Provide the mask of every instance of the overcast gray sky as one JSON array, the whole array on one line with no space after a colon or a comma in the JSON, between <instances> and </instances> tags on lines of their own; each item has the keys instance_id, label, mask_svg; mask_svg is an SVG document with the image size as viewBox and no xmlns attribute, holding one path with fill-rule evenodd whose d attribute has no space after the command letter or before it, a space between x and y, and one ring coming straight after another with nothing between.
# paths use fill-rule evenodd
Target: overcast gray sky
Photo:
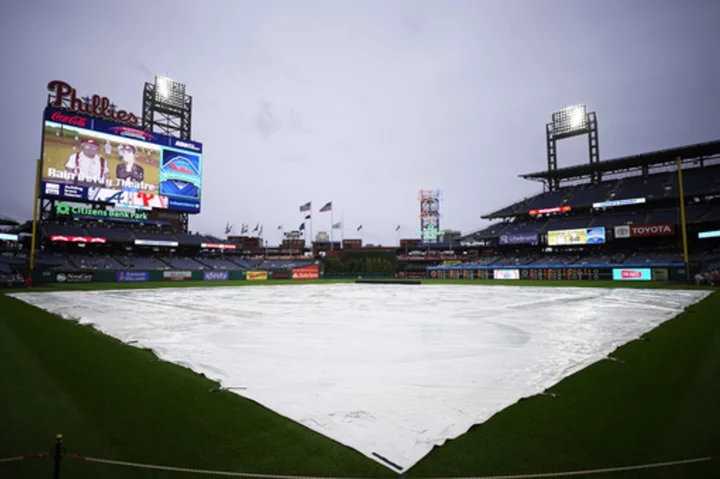
<instances>
[{"instance_id":1,"label":"overcast gray sky","mask_svg":"<svg viewBox=\"0 0 720 479\"><path fill-rule=\"evenodd\" d=\"M716 0L573 0L299 1L50 1L22 0L0 5L0 138L3 170L0 179L0 213L22 220L31 216L34 161L40 154L41 124L49 80L60 79L72 84L81 95L96 93L109 97L122 108L141 114L141 87L159 73L186 83L194 100L193 137L204 144L203 212L191 219L190 229L220 234L226 222L263 223L268 240L277 241L276 227L295 228L303 221L298 205L313 200L315 232L328 229L329 215L316 212L323 203L333 200L335 222L344 212L345 238L358 237L354 229L362 223L366 242L393 244L398 223L403 237L418 237L418 189L443 190L441 227L468 231L485 224L479 216L541 191L540 184L518 179L518 174L545 169L544 126L553 110L583 102L598 115L601 159L605 159L720 138L720 3ZM559 143L559 167L587 161L587 144L584 136Z\"/></svg>"}]
</instances>

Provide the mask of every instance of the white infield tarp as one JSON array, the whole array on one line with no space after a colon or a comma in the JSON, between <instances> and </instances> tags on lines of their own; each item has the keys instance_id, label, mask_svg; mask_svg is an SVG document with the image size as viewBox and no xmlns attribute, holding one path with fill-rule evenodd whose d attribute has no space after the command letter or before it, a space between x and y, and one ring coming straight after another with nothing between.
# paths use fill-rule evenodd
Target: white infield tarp
<instances>
[{"instance_id":1,"label":"white infield tarp","mask_svg":"<svg viewBox=\"0 0 720 479\"><path fill-rule=\"evenodd\" d=\"M522 398L542 392L565 377L609 355L615 348L639 337L706 296L706 291L488 286L400 286L337 284L325 285L200 288L14 294L16 298L66 318L76 320L133 345L154 350L160 358L186 366L219 382L225 387L245 387L235 392L356 450L396 471L408 470L434 447L460 435Z\"/></svg>"}]
</instances>

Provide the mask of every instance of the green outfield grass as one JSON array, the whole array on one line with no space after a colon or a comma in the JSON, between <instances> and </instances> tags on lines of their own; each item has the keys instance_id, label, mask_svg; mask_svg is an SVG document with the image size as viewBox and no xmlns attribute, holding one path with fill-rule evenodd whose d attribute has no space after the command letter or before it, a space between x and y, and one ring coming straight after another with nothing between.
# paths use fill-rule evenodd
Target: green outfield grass
<instances>
[{"instance_id":1,"label":"green outfield grass","mask_svg":"<svg viewBox=\"0 0 720 479\"><path fill-rule=\"evenodd\" d=\"M357 453L276 414L255 403L228 392L208 392L217 384L184 368L156 360L151 352L125 345L92 329L64 320L0 294L0 458L51 449L57 432L64 433L67 452L131 461L248 472L329 476L393 476L387 469ZM650 341L633 341L613 354L625 362L600 361L551 388L560 397L536 396L517 403L460 437L435 450L407 474L416 477L463 476L541 472L636 464L720 454L720 293L716 293L646 335ZM65 460L62 478L161 478L184 477L177 473L146 471ZM720 477L720 460L707 463L646 471L591 477L634 478ZM292 281L244 282L235 283L121 283L47 286L38 290L62 290L286 284ZM0 465L0 478L51 477L51 461L42 459ZM618 282L533 282L526 283L537 286L618 286ZM478 281L434 280L430 284L499 284ZM668 287L658 283L623 283L623 287Z\"/></svg>"}]
</instances>

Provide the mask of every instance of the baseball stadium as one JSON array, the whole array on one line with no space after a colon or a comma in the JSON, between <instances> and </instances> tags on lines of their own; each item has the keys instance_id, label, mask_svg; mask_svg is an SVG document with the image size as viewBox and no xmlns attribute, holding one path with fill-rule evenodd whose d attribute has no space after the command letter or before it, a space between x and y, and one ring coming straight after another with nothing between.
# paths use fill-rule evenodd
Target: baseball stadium
<instances>
[{"instance_id":1,"label":"baseball stadium","mask_svg":"<svg viewBox=\"0 0 720 479\"><path fill-rule=\"evenodd\" d=\"M0 378L0 478L23 478L329 477L568 477L637 478L720 477L720 267L720 140L601 160L597 114L581 104L551 112L545 130L547 167L520 177L541 184L543 192L494 211L481 211L488 224L466 232L441 229L443 191L422 188L418 193L419 234L382 247L312 229L313 214L332 213L333 203L287 196L302 224L276 245L263 238L262 224L228 225L222 237L189 230L190 218L202 212L203 143L192 135L193 98L182 83L160 76L144 84L141 115L118 111L105 96L84 96L62 80L49 82L36 175L33 218L23 222L0 216ZM583 164L558 168L558 141L586 136L588 159Z\"/></svg>"}]
</instances>

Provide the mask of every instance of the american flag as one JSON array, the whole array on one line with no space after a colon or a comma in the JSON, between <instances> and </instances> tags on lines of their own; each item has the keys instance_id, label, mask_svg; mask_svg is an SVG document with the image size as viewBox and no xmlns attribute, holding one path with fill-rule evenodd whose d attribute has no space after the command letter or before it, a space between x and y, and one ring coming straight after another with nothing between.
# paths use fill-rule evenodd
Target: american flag
<instances>
[{"instance_id":1,"label":"american flag","mask_svg":"<svg viewBox=\"0 0 720 479\"><path fill-rule=\"evenodd\" d=\"M332 209L332 201L324 205L319 211L320 212L324 212L331 211Z\"/></svg>"},{"instance_id":2,"label":"american flag","mask_svg":"<svg viewBox=\"0 0 720 479\"><path fill-rule=\"evenodd\" d=\"M311 209L311 202L307 202L299 207L300 212L310 211Z\"/></svg>"}]
</instances>

